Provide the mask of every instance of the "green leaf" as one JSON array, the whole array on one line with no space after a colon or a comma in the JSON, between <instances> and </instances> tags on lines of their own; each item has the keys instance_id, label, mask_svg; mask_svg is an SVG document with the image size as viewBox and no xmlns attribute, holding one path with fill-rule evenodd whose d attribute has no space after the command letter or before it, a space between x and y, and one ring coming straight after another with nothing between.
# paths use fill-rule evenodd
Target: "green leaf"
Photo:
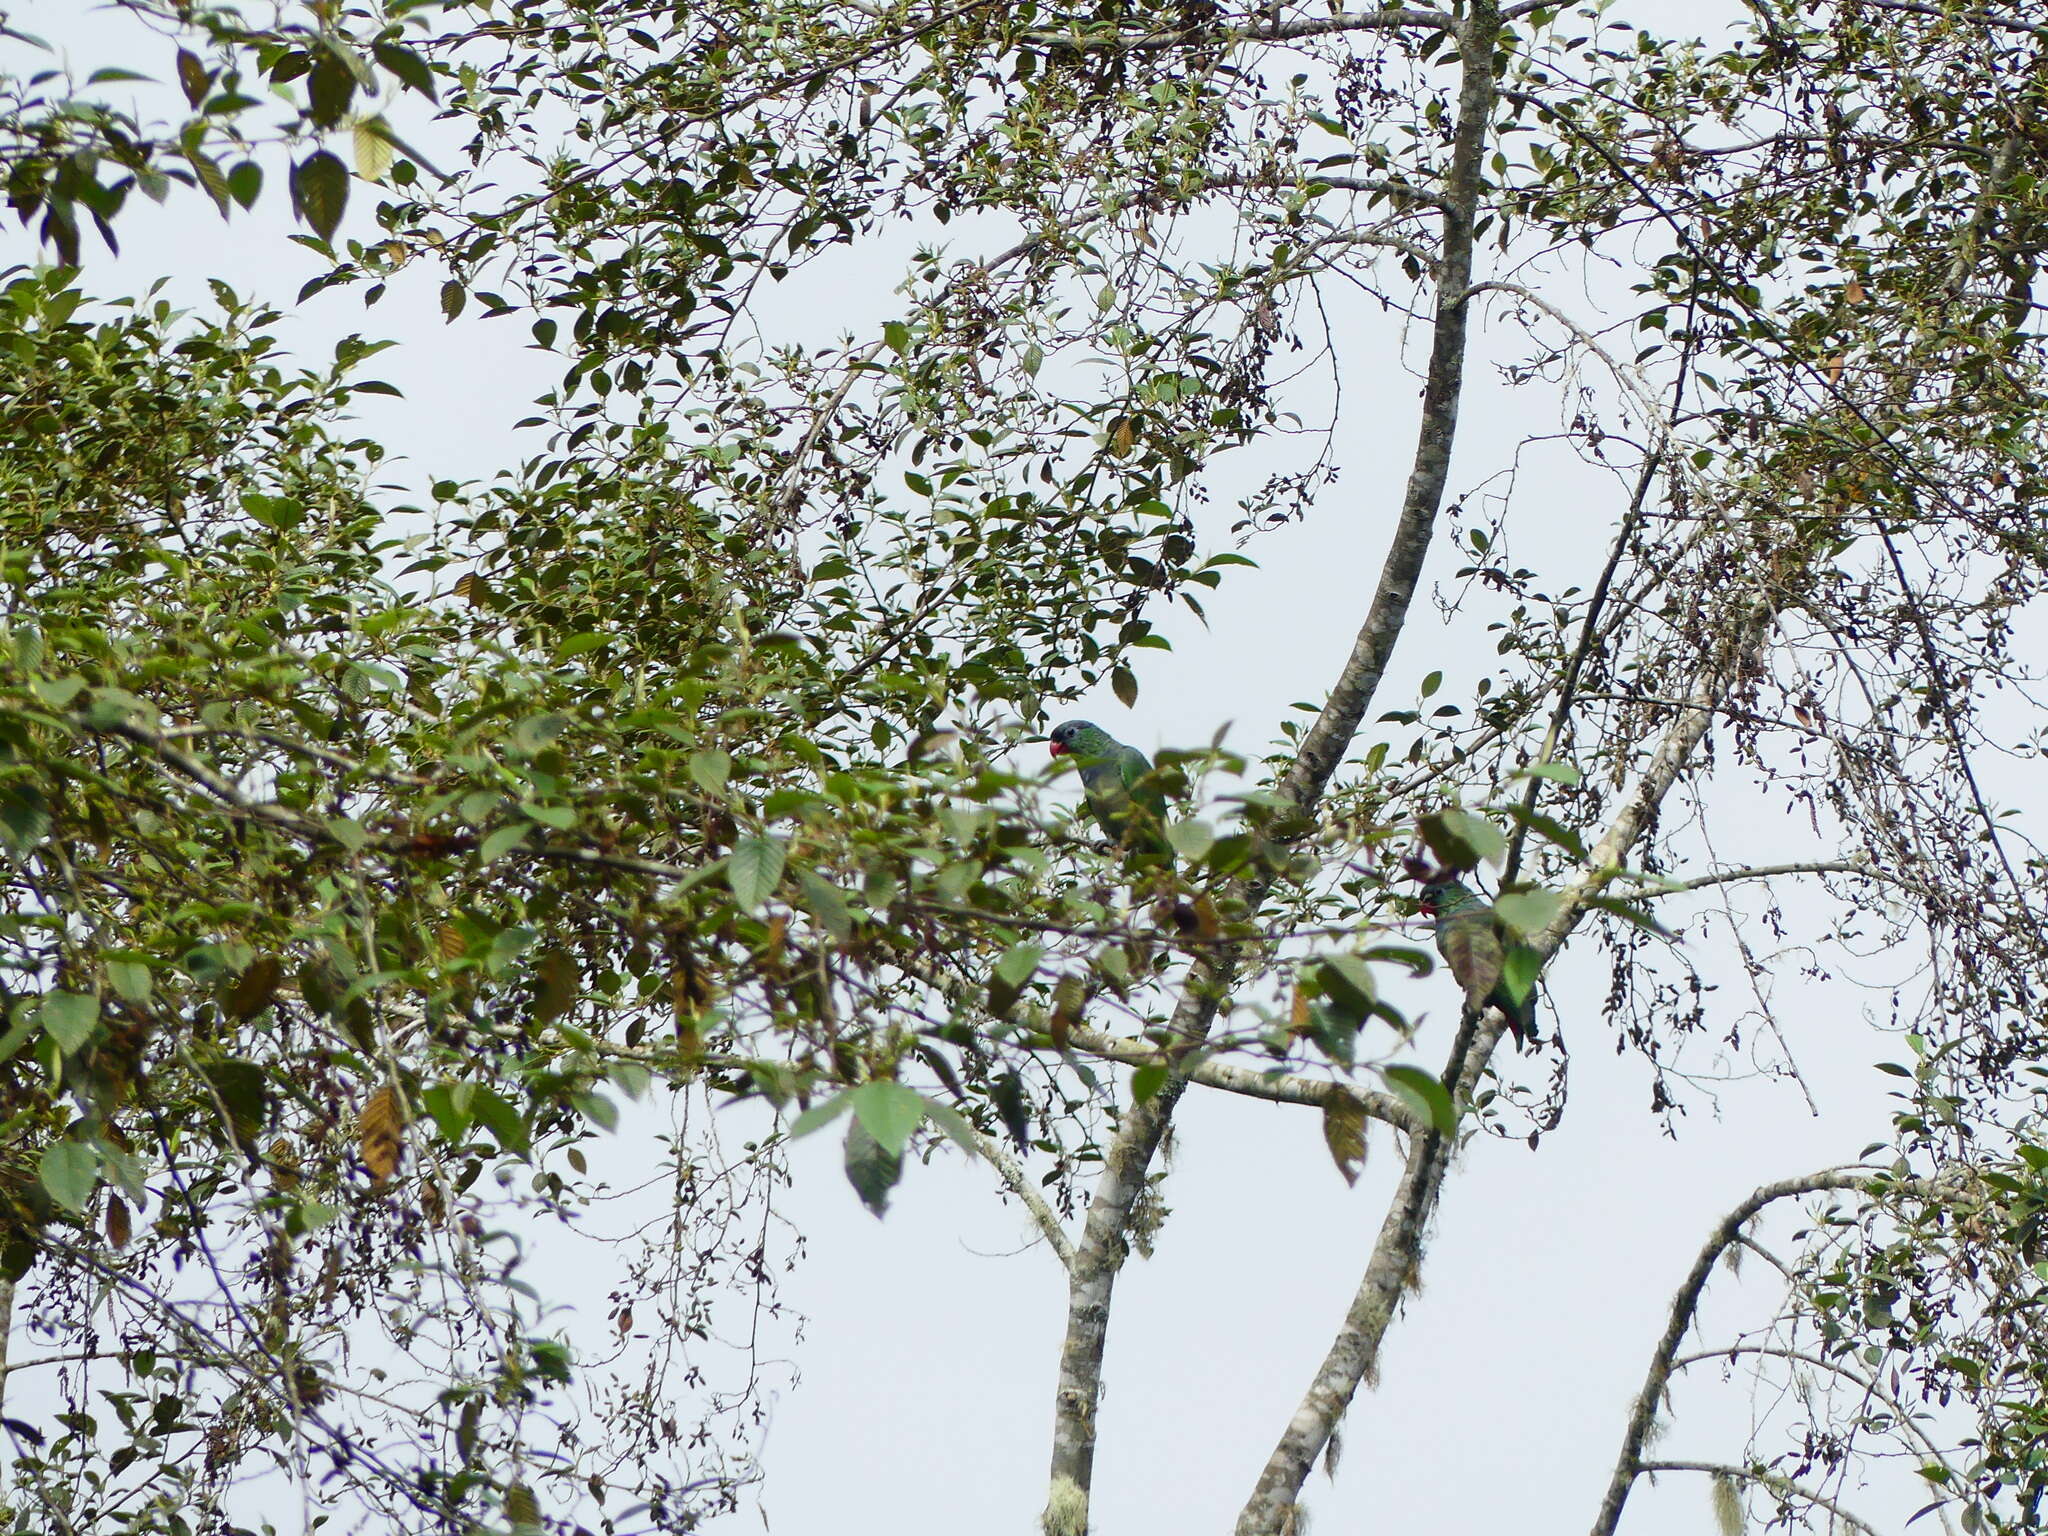
<instances>
[{"instance_id":1,"label":"green leaf","mask_svg":"<svg viewBox=\"0 0 2048 1536\"><path fill-rule=\"evenodd\" d=\"M853 1093L848 1091L813 1105L798 1115L789 1125L787 1135L793 1139L807 1135L829 1124L854 1107Z\"/></svg>"},{"instance_id":2,"label":"green leaf","mask_svg":"<svg viewBox=\"0 0 2048 1536\"><path fill-rule=\"evenodd\" d=\"M1503 893L1494 902L1495 914L1512 932L1525 937L1540 933L1556 916L1563 906L1563 896L1558 892L1542 888Z\"/></svg>"},{"instance_id":3,"label":"green leaf","mask_svg":"<svg viewBox=\"0 0 2048 1536\"><path fill-rule=\"evenodd\" d=\"M907 355L912 334L908 325L899 321L890 321L885 323L883 330L885 344L899 356Z\"/></svg>"},{"instance_id":4,"label":"green leaf","mask_svg":"<svg viewBox=\"0 0 2048 1536\"><path fill-rule=\"evenodd\" d=\"M1382 1069L1382 1074L1392 1092L1439 1132L1448 1135L1456 1133L1457 1112L1448 1092L1436 1077L1422 1068L1409 1065L1393 1065Z\"/></svg>"},{"instance_id":5,"label":"green leaf","mask_svg":"<svg viewBox=\"0 0 2048 1536\"><path fill-rule=\"evenodd\" d=\"M31 784L12 783L0 787L0 842L18 854L27 854L48 838L52 826L52 818L42 791Z\"/></svg>"},{"instance_id":6,"label":"green leaf","mask_svg":"<svg viewBox=\"0 0 2048 1536\"><path fill-rule=\"evenodd\" d=\"M1506 838L1492 822L1462 810L1453 808L1422 817L1417 825L1423 840L1443 864L1460 871L1473 869L1481 862L1500 863L1506 853Z\"/></svg>"},{"instance_id":7,"label":"green leaf","mask_svg":"<svg viewBox=\"0 0 2048 1536\"><path fill-rule=\"evenodd\" d=\"M267 1120L270 1097L268 1082L261 1067L250 1061L230 1058L203 1063L200 1069L218 1103L213 1107L216 1114L224 1110L227 1118L227 1127L236 1143L246 1148L251 1145Z\"/></svg>"},{"instance_id":8,"label":"green leaf","mask_svg":"<svg viewBox=\"0 0 2048 1536\"><path fill-rule=\"evenodd\" d=\"M1163 1064L1153 1063L1136 1068L1133 1072L1131 1082L1132 1100L1134 1104L1141 1104L1155 1097L1165 1086L1169 1069Z\"/></svg>"},{"instance_id":9,"label":"green leaf","mask_svg":"<svg viewBox=\"0 0 2048 1536\"><path fill-rule=\"evenodd\" d=\"M196 109L203 104L210 90L213 76L198 57L189 51L181 48L176 55L176 69L180 83L190 106Z\"/></svg>"},{"instance_id":10,"label":"green leaf","mask_svg":"<svg viewBox=\"0 0 2048 1536\"><path fill-rule=\"evenodd\" d=\"M1661 938L1676 942L1678 937L1657 920L1648 909L1631 899L1607 896L1597 896L1586 899L1585 905L1611 914Z\"/></svg>"},{"instance_id":11,"label":"green leaf","mask_svg":"<svg viewBox=\"0 0 2048 1536\"><path fill-rule=\"evenodd\" d=\"M1428 976L1435 970L1437 957L1429 951L1419 947L1395 944L1383 944L1370 947L1360 957L1368 961L1404 965L1415 976Z\"/></svg>"},{"instance_id":12,"label":"green leaf","mask_svg":"<svg viewBox=\"0 0 2048 1536\"><path fill-rule=\"evenodd\" d=\"M379 42L371 44L371 53L377 63L408 87L428 96L430 100L437 99L433 72L428 62L420 55L412 51L388 42Z\"/></svg>"},{"instance_id":13,"label":"green leaf","mask_svg":"<svg viewBox=\"0 0 2048 1536\"><path fill-rule=\"evenodd\" d=\"M11 1060L29 1040L39 1032L41 1025L38 1009L24 1005L17 1008L18 1016L13 1024L0 1039L0 1062Z\"/></svg>"},{"instance_id":14,"label":"green leaf","mask_svg":"<svg viewBox=\"0 0 2048 1536\"><path fill-rule=\"evenodd\" d=\"M1504 954L1500 982L1518 1004L1528 997L1541 971L1542 961L1538 953L1524 944L1509 944Z\"/></svg>"},{"instance_id":15,"label":"green leaf","mask_svg":"<svg viewBox=\"0 0 2048 1536\"><path fill-rule=\"evenodd\" d=\"M722 796L729 780L732 764L730 756L723 751L709 749L693 753L689 760L689 772L693 781L708 794L715 797Z\"/></svg>"},{"instance_id":16,"label":"green leaf","mask_svg":"<svg viewBox=\"0 0 2048 1536\"><path fill-rule=\"evenodd\" d=\"M1568 786L1574 786L1581 782L1582 776L1579 770L1570 764L1559 762L1543 762L1519 770L1509 777L1539 777L1555 781Z\"/></svg>"},{"instance_id":17,"label":"green leaf","mask_svg":"<svg viewBox=\"0 0 2048 1536\"><path fill-rule=\"evenodd\" d=\"M1173 823L1166 830L1167 839L1177 856L1189 862L1199 861L1214 846L1216 839L1214 828L1206 821L1197 819Z\"/></svg>"},{"instance_id":18,"label":"green leaf","mask_svg":"<svg viewBox=\"0 0 2048 1536\"><path fill-rule=\"evenodd\" d=\"M1043 946L1031 943L1020 943L1010 948L995 962L994 974L1013 989L1021 989L1034 974L1044 954Z\"/></svg>"},{"instance_id":19,"label":"green leaf","mask_svg":"<svg viewBox=\"0 0 2048 1536\"><path fill-rule=\"evenodd\" d=\"M226 189L235 202L246 210L252 208L260 196L263 180L263 171L254 161L243 160L228 171L226 178Z\"/></svg>"},{"instance_id":20,"label":"green leaf","mask_svg":"<svg viewBox=\"0 0 2048 1536\"><path fill-rule=\"evenodd\" d=\"M1357 955L1339 953L1325 957L1317 966L1317 979L1324 997L1355 1017L1363 1015L1377 1001L1377 987L1369 966Z\"/></svg>"},{"instance_id":21,"label":"green leaf","mask_svg":"<svg viewBox=\"0 0 2048 1536\"><path fill-rule=\"evenodd\" d=\"M845 1171L850 1182L865 1206L879 1218L885 1213L890 1192L901 1177L902 1156L883 1148L857 1117L849 1125L845 1146Z\"/></svg>"},{"instance_id":22,"label":"green leaf","mask_svg":"<svg viewBox=\"0 0 2048 1536\"><path fill-rule=\"evenodd\" d=\"M1138 684L1130 669L1119 663L1112 669L1111 680L1112 689L1116 697L1128 708L1134 708L1138 698Z\"/></svg>"},{"instance_id":23,"label":"green leaf","mask_svg":"<svg viewBox=\"0 0 2048 1536\"><path fill-rule=\"evenodd\" d=\"M84 678L76 675L70 675L58 678L33 678L30 684L32 691L41 701L54 709L66 709L86 686Z\"/></svg>"},{"instance_id":24,"label":"green leaf","mask_svg":"<svg viewBox=\"0 0 2048 1536\"><path fill-rule=\"evenodd\" d=\"M394 150L381 117L372 116L358 119L351 127L351 147L357 174L371 183L380 182L389 171L394 159Z\"/></svg>"},{"instance_id":25,"label":"green leaf","mask_svg":"<svg viewBox=\"0 0 2048 1536\"><path fill-rule=\"evenodd\" d=\"M611 636L597 632L582 632L567 638L555 648L554 655L557 660L566 660L598 649L610 643Z\"/></svg>"},{"instance_id":26,"label":"green leaf","mask_svg":"<svg viewBox=\"0 0 2048 1536\"><path fill-rule=\"evenodd\" d=\"M149 966L138 961L123 959L110 959L106 966L108 980L117 995L126 1001L139 1004L147 1003L153 990L153 976Z\"/></svg>"},{"instance_id":27,"label":"green leaf","mask_svg":"<svg viewBox=\"0 0 2048 1536\"><path fill-rule=\"evenodd\" d=\"M282 960L273 955L263 955L251 962L222 1000L228 1015L240 1021L252 1018L271 1005L283 976Z\"/></svg>"},{"instance_id":28,"label":"green leaf","mask_svg":"<svg viewBox=\"0 0 2048 1536\"><path fill-rule=\"evenodd\" d=\"M293 208L323 240L331 240L340 225L347 202L349 173L342 161L330 152L320 149L292 168L290 181Z\"/></svg>"},{"instance_id":29,"label":"green leaf","mask_svg":"<svg viewBox=\"0 0 2048 1536\"><path fill-rule=\"evenodd\" d=\"M42 1026L56 1041L66 1056L73 1054L90 1041L99 1023L100 1005L96 996L60 991L46 994L41 1002L40 1015Z\"/></svg>"},{"instance_id":30,"label":"green leaf","mask_svg":"<svg viewBox=\"0 0 2048 1536\"><path fill-rule=\"evenodd\" d=\"M962 1114L948 1105L924 1099L924 1111L927 1119L959 1147L973 1155L980 1156L983 1150L972 1125Z\"/></svg>"},{"instance_id":31,"label":"green leaf","mask_svg":"<svg viewBox=\"0 0 2048 1536\"><path fill-rule=\"evenodd\" d=\"M570 1105L580 1114L607 1132L615 1132L619 1126L620 1117L618 1108L607 1096L593 1091L576 1092L570 1096Z\"/></svg>"},{"instance_id":32,"label":"green leaf","mask_svg":"<svg viewBox=\"0 0 2048 1536\"><path fill-rule=\"evenodd\" d=\"M330 48L316 51L307 79L310 115L316 125L325 128L338 124L346 113L357 87L355 75L344 60Z\"/></svg>"},{"instance_id":33,"label":"green leaf","mask_svg":"<svg viewBox=\"0 0 2048 1536\"><path fill-rule=\"evenodd\" d=\"M851 942L854 930L852 910L843 892L811 869L800 870L797 879L805 905L830 936L842 945Z\"/></svg>"},{"instance_id":34,"label":"green leaf","mask_svg":"<svg viewBox=\"0 0 2048 1536\"><path fill-rule=\"evenodd\" d=\"M495 1090L478 1084L471 1095L469 1107L476 1121L489 1130L503 1150L525 1156L530 1150L530 1142L523 1116L514 1105Z\"/></svg>"},{"instance_id":35,"label":"green leaf","mask_svg":"<svg viewBox=\"0 0 2048 1536\"><path fill-rule=\"evenodd\" d=\"M425 1089L420 1096L421 1107L433 1120L441 1136L452 1144L461 1144L473 1120L471 1109L474 1086L468 1083L442 1082Z\"/></svg>"},{"instance_id":36,"label":"green leaf","mask_svg":"<svg viewBox=\"0 0 2048 1536\"><path fill-rule=\"evenodd\" d=\"M925 1113L925 1102L921 1096L905 1085L888 1079L862 1084L848 1095L858 1118L879 1145L891 1154L900 1154Z\"/></svg>"},{"instance_id":37,"label":"green leaf","mask_svg":"<svg viewBox=\"0 0 2048 1536\"><path fill-rule=\"evenodd\" d=\"M565 949L551 949L541 956L535 966L534 1012L537 1019L545 1023L559 1019L573 1007L581 993L581 975L574 957Z\"/></svg>"},{"instance_id":38,"label":"green leaf","mask_svg":"<svg viewBox=\"0 0 2048 1536\"><path fill-rule=\"evenodd\" d=\"M66 1139L51 1144L43 1153L39 1162L39 1177L44 1188L57 1204L77 1215L83 1215L97 1182L99 1156L95 1147L81 1141Z\"/></svg>"},{"instance_id":39,"label":"green leaf","mask_svg":"<svg viewBox=\"0 0 2048 1536\"><path fill-rule=\"evenodd\" d=\"M1563 850L1578 862L1586 861L1587 852L1578 833L1550 816L1525 808L1517 802L1501 808L1509 817Z\"/></svg>"},{"instance_id":40,"label":"green leaf","mask_svg":"<svg viewBox=\"0 0 2048 1536\"><path fill-rule=\"evenodd\" d=\"M485 864L492 863L526 842L529 828L523 825L513 824L495 830L485 838L479 851L479 859Z\"/></svg>"},{"instance_id":41,"label":"green leaf","mask_svg":"<svg viewBox=\"0 0 2048 1536\"><path fill-rule=\"evenodd\" d=\"M744 911L758 911L774 893L784 871L786 856L783 844L777 839L761 836L748 836L739 840L728 859L727 880L735 900Z\"/></svg>"}]
</instances>

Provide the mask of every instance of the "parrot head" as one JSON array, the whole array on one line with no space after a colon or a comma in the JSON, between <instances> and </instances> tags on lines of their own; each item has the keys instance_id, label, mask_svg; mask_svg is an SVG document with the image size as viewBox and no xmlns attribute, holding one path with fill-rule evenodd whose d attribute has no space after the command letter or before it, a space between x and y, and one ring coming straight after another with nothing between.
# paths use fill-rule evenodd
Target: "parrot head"
<instances>
[{"instance_id":1,"label":"parrot head","mask_svg":"<svg viewBox=\"0 0 2048 1536\"><path fill-rule=\"evenodd\" d=\"M1049 746L1050 754L1055 757L1071 753L1085 733L1097 730L1093 723L1085 720L1070 720L1055 727L1050 733Z\"/></svg>"},{"instance_id":2,"label":"parrot head","mask_svg":"<svg viewBox=\"0 0 2048 1536\"><path fill-rule=\"evenodd\" d=\"M1435 866L1419 855L1411 853L1402 858L1402 869L1408 877L1423 882L1423 888L1417 899L1419 912L1424 916L1433 917L1437 915L1443 893L1458 882L1457 871Z\"/></svg>"}]
</instances>

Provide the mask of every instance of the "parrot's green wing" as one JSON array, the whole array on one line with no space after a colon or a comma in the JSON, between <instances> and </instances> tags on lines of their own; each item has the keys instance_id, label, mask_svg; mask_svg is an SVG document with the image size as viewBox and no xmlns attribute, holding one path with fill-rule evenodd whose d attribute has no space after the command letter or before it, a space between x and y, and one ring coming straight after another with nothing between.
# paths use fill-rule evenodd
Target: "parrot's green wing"
<instances>
[{"instance_id":1,"label":"parrot's green wing","mask_svg":"<svg viewBox=\"0 0 2048 1536\"><path fill-rule=\"evenodd\" d=\"M1464 993L1467 1007L1478 1014L1490 1005L1501 1009L1519 1045L1524 1047L1536 1040L1534 988L1518 1002L1501 980L1506 956L1506 937L1492 905L1458 881L1446 879L1432 883L1428 893L1436 912L1436 941L1438 949Z\"/></svg>"},{"instance_id":2,"label":"parrot's green wing","mask_svg":"<svg viewBox=\"0 0 2048 1536\"><path fill-rule=\"evenodd\" d=\"M1439 926L1437 946L1465 995L1468 1005L1478 1012L1487 1006L1499 984L1505 957L1505 945L1490 906L1447 917Z\"/></svg>"}]
</instances>

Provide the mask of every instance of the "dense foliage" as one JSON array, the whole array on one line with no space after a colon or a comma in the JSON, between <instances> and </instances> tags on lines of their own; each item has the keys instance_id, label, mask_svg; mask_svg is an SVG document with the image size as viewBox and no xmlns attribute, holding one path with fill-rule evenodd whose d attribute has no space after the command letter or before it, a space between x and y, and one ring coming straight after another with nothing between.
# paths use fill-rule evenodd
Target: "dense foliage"
<instances>
[{"instance_id":1,"label":"dense foliage","mask_svg":"<svg viewBox=\"0 0 2048 1536\"><path fill-rule=\"evenodd\" d=\"M184 1530L242 1517L236 1486L268 1469L367 1527L684 1529L741 1499L755 1387L708 1366L726 1297L768 1303L792 1242L764 1218L779 1138L724 1146L709 1107L760 1099L799 1133L842 1120L849 1178L879 1213L910 1152L950 1137L1030 1209L1071 1277L1047 1529L1083 1531L1114 1273L1158 1221L1156 1157L1183 1092L1238 1092L1307 1106L1349 1177L1375 1129L1407 1162L1357 1303L1239 1524L1279 1533L1413 1278L1452 1144L1485 1133L1539 1140L1568 1106L1491 1076L1502 1016L1468 1011L1440 1072L1410 1064L1412 853L1493 874L1515 995L1576 928L1612 956L1611 994L1565 1001L1567 1029L1611 1028L1678 1102L1690 1048L1741 1029L1699 987L1695 892L1761 889L1740 922L1777 923L1779 883L1824 904L1829 964L1924 954L1884 1007L1908 1042L1896 1147L1780 1194L1833 1193L1759 1367L1802 1361L1862 1390L1813 1397L1805 1437L1703 1469L1757 1513L1827 1517L1823 1483L1871 1446L1906 1445L1942 1508L1969 1529L2034 1530L2048 1478L2037 1341L2043 875L1982 765L2040 742L2021 657L2043 584L2038 27L2013 8L1754 0L1727 46L1653 38L1610 10L1472 0L1451 9L989 4L306 3L275 18L123 0L163 36L80 83L14 56L0 112L10 203L55 266L16 268L0 301L0 837L8 857L0 1079L7 1274L34 1316L11 1361L117 1359L122 1390L9 1422L19 1529ZM529 426L546 446L490 483L395 486L345 416L382 344L351 341L319 369L280 356L272 304L218 288L208 311L86 296L135 190L242 210L286 195L333 288L376 302L396 273L432 263L444 313L522 325L563 367ZM1387 552L1324 703L1274 727L1262 762L1220 740L1158 757L1173 858L1125 859L1010 749L1096 688L1132 704L1170 608L1199 612L1267 526L1362 514ZM1576 573L1521 516L1528 490L1452 453L1477 313L1515 337L1503 371L1613 483L1604 567ZM613 1355L572 1350L525 1279L530 1234L594 1208L593 1132L652 1123L635 1100L674 1103L661 1218L619 1246ZM1406 485L1337 486L1345 376L1396 344L1361 312L1408 320L1422 388ZM1397 700L1380 688L1434 547L1454 623L1494 639L1496 673ZM1811 836L1768 869L1722 862L1716 840L1762 801L1800 806ZM1601 1530L1621 1516L1698 1284L1629 1427ZM834 283L861 293L845 335L807 335L776 296ZM134 62L176 84L149 109L115 106Z\"/></svg>"}]
</instances>

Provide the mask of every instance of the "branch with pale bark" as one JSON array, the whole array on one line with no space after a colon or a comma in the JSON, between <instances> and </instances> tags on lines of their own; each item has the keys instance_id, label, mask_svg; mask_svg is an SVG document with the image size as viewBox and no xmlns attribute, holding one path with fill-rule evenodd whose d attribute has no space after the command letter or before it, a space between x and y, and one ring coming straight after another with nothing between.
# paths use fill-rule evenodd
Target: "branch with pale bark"
<instances>
[{"instance_id":1,"label":"branch with pale bark","mask_svg":"<svg viewBox=\"0 0 2048 1536\"><path fill-rule=\"evenodd\" d=\"M1277 788L1303 818L1310 817L1351 744L1385 672L1417 591L1445 494L1463 387L1476 222L1484 188L1484 161L1496 98L1495 50L1502 22L1493 0L1478 0L1463 22L1452 24L1462 67L1450 160L1443 188L1443 237L1437 262L1438 304L1422 396L1417 442L1394 530L1368 612L1329 696ZM1158 1094L1126 1111L1091 1203L1074 1262L1056 1402L1050 1492L1042 1523L1049 1536L1080 1536L1087 1529L1102 1363L1115 1276L1126 1253L1130 1212L1188 1079L1176 1069ZM1174 1033L1191 1051L1206 1037L1241 963L1238 953L1198 956L1191 966L1173 1017ZM1432 1133L1414 1136L1393 1224L1408 1210L1417 1244L1441 1178L1441 1139ZM1244 893L1262 898L1264 886L1247 882Z\"/></svg>"},{"instance_id":2,"label":"branch with pale bark","mask_svg":"<svg viewBox=\"0 0 2048 1536\"><path fill-rule=\"evenodd\" d=\"M1708 1279L1725 1251L1741 1239L1742 1228L1766 1206L1783 1199L1822 1192L1863 1190L1872 1177L1869 1171L1834 1169L1762 1186L1739 1204L1713 1229L1674 1298L1665 1332L1656 1348L1629 1417L1614 1472L1592 1528L1592 1536L1613 1536L1634 1481L1643 1473L1660 1469L1719 1470L1701 1465L1645 1463L1642 1454L1676 1363L1679 1348L1692 1326Z\"/></svg>"},{"instance_id":3,"label":"branch with pale bark","mask_svg":"<svg viewBox=\"0 0 2048 1536\"><path fill-rule=\"evenodd\" d=\"M1643 1473L1674 1472L1695 1472L1738 1482L1753 1483L1781 1497L1793 1498L1825 1510L1838 1521L1865 1536L1877 1536L1876 1529L1846 1509L1838 1502L1789 1478L1758 1468L1739 1467L1727 1464L1693 1461L1658 1461L1642 1463L1640 1469Z\"/></svg>"},{"instance_id":4,"label":"branch with pale bark","mask_svg":"<svg viewBox=\"0 0 2048 1536\"><path fill-rule=\"evenodd\" d=\"M1414 1139L1394 1204L1382 1226L1351 1307L1309 1389L1274 1450L1237 1525L1238 1536L1280 1536L1292 1518L1300 1488L1360 1386L1373 1373L1402 1288L1420 1264L1423 1237L1439 1196L1448 1159L1447 1137L1432 1131ZM1689 695L1689 707L1671 722L1629 797L1587 859L1581 876L1563 889L1559 912L1530 945L1544 961L1554 954L1617 872L1686 768L1714 718L1714 704L1773 629L1774 610L1766 598L1743 604L1736 629L1717 657L1710 658ZM1444 1075L1455 1102L1476 1082L1505 1025L1493 1011L1465 1044L1463 1034Z\"/></svg>"}]
</instances>

